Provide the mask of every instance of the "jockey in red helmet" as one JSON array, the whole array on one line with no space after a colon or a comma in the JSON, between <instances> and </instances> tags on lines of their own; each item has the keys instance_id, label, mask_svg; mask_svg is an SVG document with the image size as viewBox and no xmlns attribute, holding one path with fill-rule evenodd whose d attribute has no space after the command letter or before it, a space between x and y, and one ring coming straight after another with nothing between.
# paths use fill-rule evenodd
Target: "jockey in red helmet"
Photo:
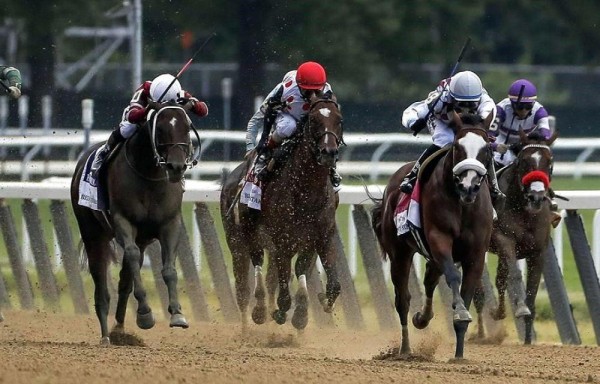
<instances>
[{"instance_id":1,"label":"jockey in red helmet","mask_svg":"<svg viewBox=\"0 0 600 384\"><path fill-rule=\"evenodd\" d=\"M95 178L101 166L109 153L119 143L132 136L135 132L139 124L141 124L145 121L150 101L157 102L164 102L175 101L181 104L191 103L191 111L199 117L205 117L208 113L208 108L205 102L200 101L194 97L187 91L183 90L178 80L172 74L162 74L150 81L146 81L137 88L132 97L129 104L123 111L122 120L117 128L112 131L105 145L97 150L94 160L91 167L92 174Z\"/></svg>"},{"instance_id":2,"label":"jockey in red helmet","mask_svg":"<svg viewBox=\"0 0 600 384\"><path fill-rule=\"evenodd\" d=\"M258 148L260 154L256 161L254 171L259 179L264 179L267 172L267 165L272 155L272 151L284 140L292 136L296 131L298 122L302 120L308 113L310 104L310 97L315 91L325 94L333 92L328 82L325 70L319 63L310 61L301 64L296 70L289 71L282 80L267 96L265 100L250 120L247 127L246 142L246 149L248 153L256 147L256 139L261 128L271 133L267 142L262 148ZM338 187L341 179L335 168L331 168L331 180L334 187Z\"/></svg>"}]
</instances>

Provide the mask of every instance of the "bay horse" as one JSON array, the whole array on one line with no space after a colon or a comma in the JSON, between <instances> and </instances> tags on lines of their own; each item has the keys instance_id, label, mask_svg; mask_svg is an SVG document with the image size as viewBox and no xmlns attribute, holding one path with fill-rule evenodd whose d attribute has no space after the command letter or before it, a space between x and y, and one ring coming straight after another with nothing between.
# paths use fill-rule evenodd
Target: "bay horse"
<instances>
[{"instance_id":1,"label":"bay horse","mask_svg":"<svg viewBox=\"0 0 600 384\"><path fill-rule=\"evenodd\" d=\"M551 234L550 181L553 164L553 154L550 147L559 134L555 131L548 140L535 132L526 136L522 129L519 131L520 143L511 147L517 155L516 160L501 171L498 178L500 187L507 197L504 209L498 213L498 219L493 228L490 250L498 255L498 264L496 282L500 304L489 312L496 321L506 317L505 296L509 279L518 281L514 286L518 292L511 292L510 298L516 297L515 317L524 319L525 329L524 344L532 344L533 322L535 318L535 302L545 261L545 253L549 243ZM515 262L520 259L525 259L527 267L526 292L521 292L521 274ZM478 291L475 302L479 317L479 323L481 328L481 316L483 308L483 299Z\"/></svg>"},{"instance_id":2,"label":"bay horse","mask_svg":"<svg viewBox=\"0 0 600 384\"><path fill-rule=\"evenodd\" d=\"M83 153L76 166L71 185L71 200L87 256L90 271L95 285L94 298L96 313L100 323L102 344L111 344L111 335L116 337L124 332L124 322L129 296L132 290L138 302L136 324L142 329L151 329L156 321L148 303L140 272L145 248L156 239L161 244L162 262L162 275L168 290L169 301L170 327L188 328L188 323L181 311L177 293L176 249L182 228L181 221L182 196L184 191L183 178L186 169L196 163L189 131L198 135L184 109L176 103L154 104L155 110L149 112L146 124L140 125L133 136L127 140L109 158L98 176L107 188L109 211L103 212L78 205L80 181L88 158L99 145L95 145ZM114 326L109 336L107 321L110 299L107 284L107 269L114 256L110 245L113 237L124 251L118 286L118 299Z\"/></svg>"},{"instance_id":3,"label":"bay horse","mask_svg":"<svg viewBox=\"0 0 600 384\"><path fill-rule=\"evenodd\" d=\"M428 254L424 278L426 300L421 310L413 315L412 323L418 329L426 328L433 316L433 294L440 277L444 276L452 292L453 324L456 337L455 358L463 358L465 333L472 318L468 310L476 288L480 283L493 225L493 209L486 176L487 166L492 159L487 132L492 118L492 114L484 121L478 116L453 114L452 126L456 134L453 143L435 165L424 167L425 175L420 177L421 189L420 202L422 228ZM395 210L403 194L399 188L401 181L414 165L408 162L391 176L381 200L376 200L372 212L372 225L385 256L390 257L391 277L395 292L395 306L400 318L402 333L399 354L404 357L411 354L407 320L411 296L408 285L413 256L419 249L417 242L410 232L399 235L394 219ZM455 263L462 265L462 283L460 273Z\"/></svg>"},{"instance_id":4,"label":"bay horse","mask_svg":"<svg viewBox=\"0 0 600 384\"><path fill-rule=\"evenodd\" d=\"M239 190L245 186L244 177L252 166L253 158L249 158L235 169L224 182L220 199L221 213L228 245L232 255L237 301L240 310L243 329L247 330L247 315L250 291L248 284L250 261L254 267L256 285L254 289L256 304L252 311L252 320L259 325L266 321L265 289L262 269L265 249L269 255L269 276L273 265L276 269L278 290L277 305L271 315L278 324L284 324L292 302L290 290L292 258L298 253L295 265L295 273L299 284L295 299L295 309L291 324L298 329L304 329L308 321L308 297L306 276L313 264L315 252L320 257L327 279L325 294L321 293L319 299L325 311L331 312L340 289L336 267L336 256L334 248L335 216L338 200L329 177L330 168L336 165L339 147L343 142L342 116L335 98L319 92L310 96L307 116L300 124L295 135L279 147L282 153L288 153L288 159L277 168L272 170L269 181L263 184L261 210L253 209L238 202ZM273 296L276 287L268 290ZM271 295L270 304L275 302ZM280 156L275 152L274 158ZM267 283L271 280L267 275Z\"/></svg>"}]
</instances>

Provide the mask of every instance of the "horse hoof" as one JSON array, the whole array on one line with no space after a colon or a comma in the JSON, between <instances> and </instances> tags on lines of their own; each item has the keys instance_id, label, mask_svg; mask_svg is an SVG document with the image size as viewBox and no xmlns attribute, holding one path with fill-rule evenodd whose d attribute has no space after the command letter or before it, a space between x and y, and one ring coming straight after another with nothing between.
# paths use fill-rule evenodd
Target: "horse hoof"
<instances>
[{"instance_id":1,"label":"horse hoof","mask_svg":"<svg viewBox=\"0 0 600 384\"><path fill-rule=\"evenodd\" d=\"M335 305L333 304L330 305L326 295L325 293L319 293L318 295L318 299L323 308L324 312L327 313L332 313L334 309Z\"/></svg>"},{"instance_id":2,"label":"horse hoof","mask_svg":"<svg viewBox=\"0 0 600 384\"><path fill-rule=\"evenodd\" d=\"M253 320L255 324L264 324L266 321L267 315L265 306L255 306L252 311L252 320Z\"/></svg>"},{"instance_id":3,"label":"horse hoof","mask_svg":"<svg viewBox=\"0 0 600 384\"><path fill-rule=\"evenodd\" d=\"M462 310L455 310L454 312L453 321L456 322L470 322L472 321L472 317L469 312L468 310L464 309Z\"/></svg>"},{"instance_id":4,"label":"horse hoof","mask_svg":"<svg viewBox=\"0 0 600 384\"><path fill-rule=\"evenodd\" d=\"M431 319L426 319L420 312L416 312L413 316L412 321L415 328L419 329L423 329L427 327Z\"/></svg>"},{"instance_id":5,"label":"horse hoof","mask_svg":"<svg viewBox=\"0 0 600 384\"><path fill-rule=\"evenodd\" d=\"M187 329L189 326L188 322L182 314L173 314L171 317L169 326L172 327L178 327L182 328Z\"/></svg>"},{"instance_id":6,"label":"horse hoof","mask_svg":"<svg viewBox=\"0 0 600 384\"><path fill-rule=\"evenodd\" d=\"M520 305L515 312L515 317L518 318L529 316L531 316L531 312L527 306L525 305Z\"/></svg>"},{"instance_id":7,"label":"horse hoof","mask_svg":"<svg viewBox=\"0 0 600 384\"><path fill-rule=\"evenodd\" d=\"M498 321L505 319L506 315L505 312L500 312L497 308L494 310L490 310L489 315L490 313L490 316L493 320Z\"/></svg>"},{"instance_id":8,"label":"horse hoof","mask_svg":"<svg viewBox=\"0 0 600 384\"><path fill-rule=\"evenodd\" d=\"M137 313L136 323L139 328L144 330L151 329L155 324L155 319L151 310L148 312L144 314Z\"/></svg>"},{"instance_id":9,"label":"horse hoof","mask_svg":"<svg viewBox=\"0 0 600 384\"><path fill-rule=\"evenodd\" d=\"M292 324L296 329L301 330L302 330L307 326L308 322L308 317L307 308L305 307L296 307L292 319Z\"/></svg>"},{"instance_id":10,"label":"horse hoof","mask_svg":"<svg viewBox=\"0 0 600 384\"><path fill-rule=\"evenodd\" d=\"M272 317L275 321L277 324L281 325L285 324L286 320L286 313L280 310L277 310L273 312Z\"/></svg>"},{"instance_id":11,"label":"horse hoof","mask_svg":"<svg viewBox=\"0 0 600 384\"><path fill-rule=\"evenodd\" d=\"M107 336L100 338L100 345L102 346L106 346L110 345L110 338Z\"/></svg>"}]
</instances>

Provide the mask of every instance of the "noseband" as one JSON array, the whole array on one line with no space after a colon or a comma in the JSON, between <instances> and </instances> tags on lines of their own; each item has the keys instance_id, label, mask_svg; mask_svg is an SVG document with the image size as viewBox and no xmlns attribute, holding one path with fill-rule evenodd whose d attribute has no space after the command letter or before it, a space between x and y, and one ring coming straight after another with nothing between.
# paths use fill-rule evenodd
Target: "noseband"
<instances>
[{"instance_id":1,"label":"noseband","mask_svg":"<svg viewBox=\"0 0 600 384\"><path fill-rule=\"evenodd\" d=\"M454 175L457 176L468 170L472 170L476 172L480 176L485 176L487 173L487 167L481 162L475 158L466 158L455 164L452 170ZM470 132L479 132L484 134L479 136L487 137L487 134L485 130L481 128L476 127L474 128L463 128L465 135ZM485 140L487 146L487 140L483 139Z\"/></svg>"}]
</instances>

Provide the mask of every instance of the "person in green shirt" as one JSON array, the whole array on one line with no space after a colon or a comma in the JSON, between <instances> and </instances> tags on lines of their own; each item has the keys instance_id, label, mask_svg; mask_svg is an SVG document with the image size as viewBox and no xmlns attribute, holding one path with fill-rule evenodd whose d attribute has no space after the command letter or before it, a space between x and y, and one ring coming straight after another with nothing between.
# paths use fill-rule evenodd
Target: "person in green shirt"
<instances>
[{"instance_id":1,"label":"person in green shirt","mask_svg":"<svg viewBox=\"0 0 600 384\"><path fill-rule=\"evenodd\" d=\"M22 82L21 75L19 70L11 66L6 66L0 65L0 80L3 84L4 91L14 99L18 99L21 95L21 86ZM8 81L8 85L4 83Z\"/></svg>"}]
</instances>

